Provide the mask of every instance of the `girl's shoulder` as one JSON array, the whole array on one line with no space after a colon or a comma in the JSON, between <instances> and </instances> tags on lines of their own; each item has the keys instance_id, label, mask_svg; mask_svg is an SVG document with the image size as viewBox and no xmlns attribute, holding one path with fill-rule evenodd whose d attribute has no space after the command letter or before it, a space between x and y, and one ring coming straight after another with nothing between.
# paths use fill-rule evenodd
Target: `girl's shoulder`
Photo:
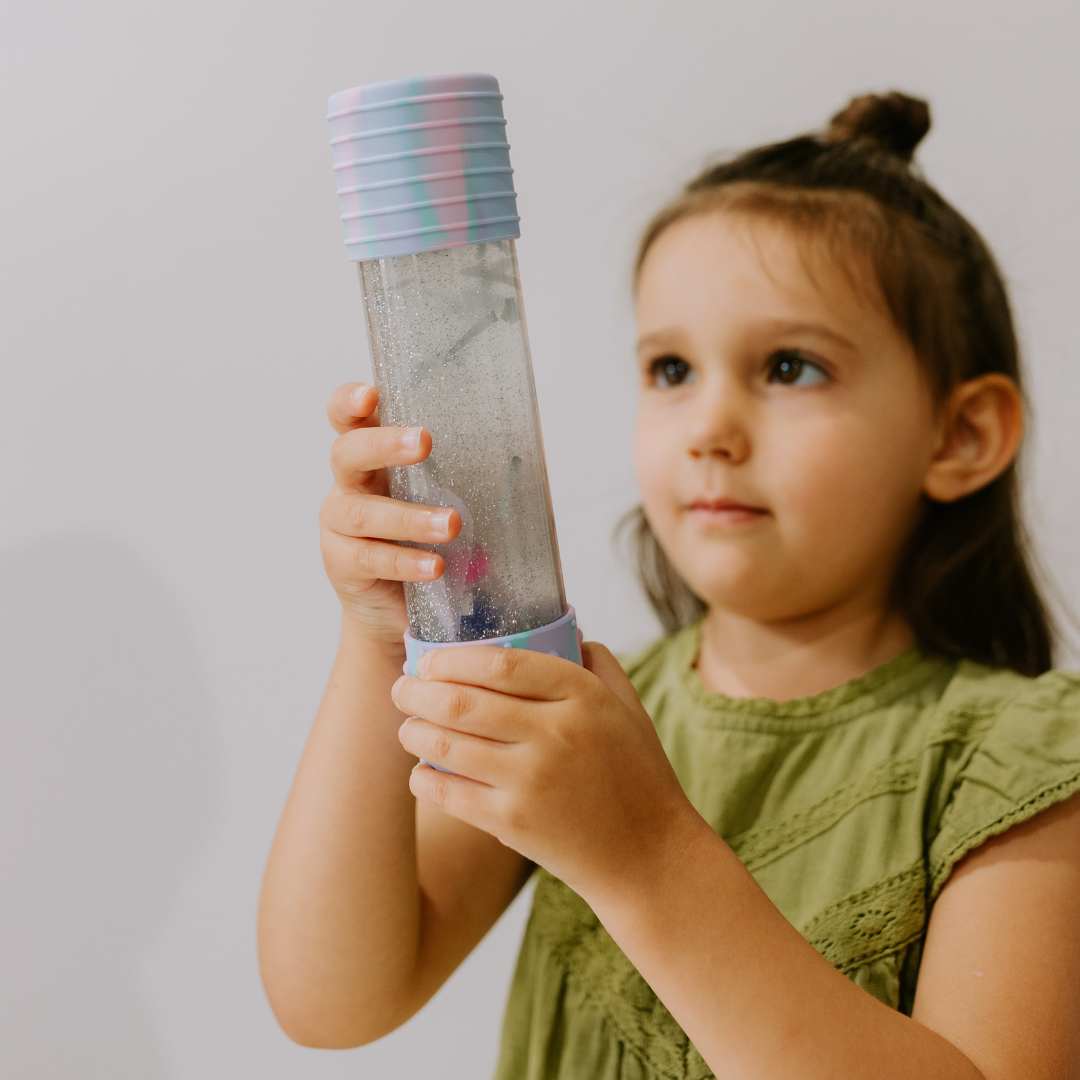
<instances>
[{"instance_id":1,"label":"girl's shoulder","mask_svg":"<svg viewBox=\"0 0 1080 1080\"><path fill-rule=\"evenodd\" d=\"M870 924L873 911L905 912L889 924L896 940L875 940L875 947L894 951L887 978L908 985L894 967L904 964L904 944L918 939L925 921L925 903L936 898L957 863L970 851L1080 790L1080 672L1052 671L1034 678L913 649L853 681L815 696L787 702L728 698L705 689L693 668L700 637L693 626L654 645L625 663L683 787L694 806L738 854L783 913L843 969L855 970L862 945L844 927Z\"/></svg>"},{"instance_id":2,"label":"girl's shoulder","mask_svg":"<svg viewBox=\"0 0 1080 1080\"><path fill-rule=\"evenodd\" d=\"M936 897L959 858L988 840L1080 790L1080 672L1053 670L1034 678L962 660L957 667L926 727L926 755L938 762L938 780L927 808L929 843L929 894Z\"/></svg>"},{"instance_id":3,"label":"girl's shoulder","mask_svg":"<svg viewBox=\"0 0 1080 1080\"><path fill-rule=\"evenodd\" d=\"M958 860L982 843L1080 790L1080 672L1051 671L1035 678L913 649L859 678L818 695L789 702L728 698L705 689L694 669L701 631L694 625L656 643L623 662L692 801L722 835L739 839L747 854L762 848L763 854L815 839L818 821L831 832L841 821L880 838L889 848L922 848L928 895L936 897ZM904 831L909 843L898 845L896 831Z\"/></svg>"}]
</instances>

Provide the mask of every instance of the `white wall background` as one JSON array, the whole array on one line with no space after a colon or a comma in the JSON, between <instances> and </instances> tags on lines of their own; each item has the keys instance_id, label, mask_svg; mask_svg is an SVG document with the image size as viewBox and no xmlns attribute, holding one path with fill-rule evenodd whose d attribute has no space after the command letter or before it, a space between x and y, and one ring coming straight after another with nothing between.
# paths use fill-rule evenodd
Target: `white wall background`
<instances>
[{"instance_id":1,"label":"white wall background","mask_svg":"<svg viewBox=\"0 0 1080 1080\"><path fill-rule=\"evenodd\" d=\"M929 96L936 122L920 156L931 179L984 229L1010 277L1027 351L1038 423L1031 452L1033 531L1063 595L1080 608L1078 456L1080 242L1078 8L1064 0L817 0L639 0L263 2L220 0L3 2L0 11L0 1074L18 1080L277 1080L281 1078L484 1078L493 1066L502 1003L526 909L520 901L438 997L405 1029L370 1047L342 1053L298 1049L278 1033L260 988L254 945L255 902L267 847L333 654L338 616L317 555L316 511L329 479L324 401L334 386L368 370L358 286L344 253L324 118L327 95L362 82L452 70L491 70L502 81L523 221L519 251L569 595L591 635L622 649L646 642L654 627L608 542L616 516L632 504L629 261L639 226L710 154L816 128L854 92L895 87Z\"/></svg>"}]
</instances>

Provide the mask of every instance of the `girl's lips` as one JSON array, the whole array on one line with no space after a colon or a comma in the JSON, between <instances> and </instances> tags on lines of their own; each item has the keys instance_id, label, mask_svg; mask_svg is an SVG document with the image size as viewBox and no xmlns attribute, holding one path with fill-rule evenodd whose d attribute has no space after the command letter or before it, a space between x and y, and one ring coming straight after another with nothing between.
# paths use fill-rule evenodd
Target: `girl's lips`
<instances>
[{"instance_id":1,"label":"girl's lips","mask_svg":"<svg viewBox=\"0 0 1080 1080\"><path fill-rule=\"evenodd\" d=\"M746 524L759 521L770 513L767 509L746 505L730 499L718 499L714 500L695 500L686 508L695 520L704 525L731 525Z\"/></svg>"}]
</instances>

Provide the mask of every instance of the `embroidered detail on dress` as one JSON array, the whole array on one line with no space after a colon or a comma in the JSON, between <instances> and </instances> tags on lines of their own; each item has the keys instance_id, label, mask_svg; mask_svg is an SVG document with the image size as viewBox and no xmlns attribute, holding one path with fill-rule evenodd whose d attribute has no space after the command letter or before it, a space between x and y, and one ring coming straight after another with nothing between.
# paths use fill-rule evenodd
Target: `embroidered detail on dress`
<instances>
[{"instance_id":1,"label":"embroidered detail on dress","mask_svg":"<svg viewBox=\"0 0 1080 1080\"><path fill-rule=\"evenodd\" d=\"M830 828L861 803L884 794L909 792L917 787L921 758L913 757L899 760L888 760L853 782L831 792L821 800L783 819L756 826L728 840L729 845L751 872L791 851Z\"/></svg>"},{"instance_id":2,"label":"embroidered detail on dress","mask_svg":"<svg viewBox=\"0 0 1080 1080\"><path fill-rule=\"evenodd\" d=\"M886 760L865 775L831 792L819 801L780 820L753 827L727 840L729 845L751 872L779 858L829 829L860 804L879 795L907 793L917 787L926 747L922 747L919 754L908 758ZM971 707L949 712L927 742L927 746L977 738L994 723L996 714L991 705L984 707Z\"/></svg>"},{"instance_id":3,"label":"embroidered detail on dress","mask_svg":"<svg viewBox=\"0 0 1080 1080\"><path fill-rule=\"evenodd\" d=\"M713 1073L663 1004L603 928L588 905L564 883L541 870L534 901L533 919L536 932L543 937L553 956L591 1006L601 1011L626 1047L650 1069L666 1080L713 1080Z\"/></svg>"},{"instance_id":4,"label":"embroidered detail on dress","mask_svg":"<svg viewBox=\"0 0 1080 1080\"><path fill-rule=\"evenodd\" d=\"M810 920L802 929L803 936L833 965L846 974L859 967L897 952L921 937L926 921L926 876L924 863L920 860L900 872L829 905Z\"/></svg>"},{"instance_id":5,"label":"embroidered detail on dress","mask_svg":"<svg viewBox=\"0 0 1080 1080\"><path fill-rule=\"evenodd\" d=\"M627 1049L664 1080L712 1080L713 1074L673 1017L604 929L585 901L559 880L541 870L534 901L533 927L586 1001L603 1014ZM831 964L861 985L870 979L895 979L898 972L866 970L870 965L904 960L905 951L915 947L915 965L925 922L925 871L921 861L825 908L810 920L801 932Z\"/></svg>"}]
</instances>

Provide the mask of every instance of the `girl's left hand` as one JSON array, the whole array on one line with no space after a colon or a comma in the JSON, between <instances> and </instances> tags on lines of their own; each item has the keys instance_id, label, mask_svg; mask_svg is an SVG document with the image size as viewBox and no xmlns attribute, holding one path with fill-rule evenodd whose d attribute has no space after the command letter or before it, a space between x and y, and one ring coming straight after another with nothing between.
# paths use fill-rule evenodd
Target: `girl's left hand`
<instances>
[{"instance_id":1,"label":"girl's left hand","mask_svg":"<svg viewBox=\"0 0 1080 1080\"><path fill-rule=\"evenodd\" d=\"M411 773L410 788L417 798L487 832L566 882L581 895L618 888L631 869L642 872L661 864L684 825L699 818L683 792L650 719L617 661L605 647L590 642L583 646L584 668L562 659L531 651L482 646L432 650L421 659L421 677L402 676L391 693L398 708L410 715L398 732L406 751L448 772L420 764Z\"/></svg>"}]
</instances>

